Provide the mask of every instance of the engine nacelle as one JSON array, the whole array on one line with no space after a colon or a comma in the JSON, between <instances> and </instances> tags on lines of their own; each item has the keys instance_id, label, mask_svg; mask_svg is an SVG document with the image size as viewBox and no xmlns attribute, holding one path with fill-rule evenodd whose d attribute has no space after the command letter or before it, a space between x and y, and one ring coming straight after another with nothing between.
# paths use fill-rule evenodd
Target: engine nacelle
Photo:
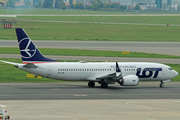
<instances>
[{"instance_id":1,"label":"engine nacelle","mask_svg":"<svg viewBox=\"0 0 180 120\"><path fill-rule=\"evenodd\" d=\"M124 76L121 80L120 78L119 84L122 86L137 86L139 84L139 80L138 76L134 75L127 75L129 76Z\"/></svg>"}]
</instances>

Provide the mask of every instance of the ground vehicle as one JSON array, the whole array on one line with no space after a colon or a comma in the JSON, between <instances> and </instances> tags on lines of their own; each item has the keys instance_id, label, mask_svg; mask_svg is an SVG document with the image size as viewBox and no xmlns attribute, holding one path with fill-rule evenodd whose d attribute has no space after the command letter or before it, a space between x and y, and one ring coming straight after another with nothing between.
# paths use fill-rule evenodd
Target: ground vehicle
<instances>
[{"instance_id":1,"label":"ground vehicle","mask_svg":"<svg viewBox=\"0 0 180 120\"><path fill-rule=\"evenodd\" d=\"M10 118L9 113L9 109L6 107L8 106L0 105L0 119L5 120L9 120Z\"/></svg>"}]
</instances>

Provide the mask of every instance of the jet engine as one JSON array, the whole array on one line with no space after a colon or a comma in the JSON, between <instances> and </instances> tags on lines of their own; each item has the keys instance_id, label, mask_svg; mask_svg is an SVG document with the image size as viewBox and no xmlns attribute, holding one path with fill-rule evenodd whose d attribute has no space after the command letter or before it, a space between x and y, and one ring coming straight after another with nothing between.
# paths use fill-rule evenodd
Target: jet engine
<instances>
[{"instance_id":1,"label":"jet engine","mask_svg":"<svg viewBox=\"0 0 180 120\"><path fill-rule=\"evenodd\" d=\"M134 75L127 75L129 76L124 76L123 78L119 80L119 84L122 86L137 86L139 84L139 80L138 76Z\"/></svg>"}]
</instances>

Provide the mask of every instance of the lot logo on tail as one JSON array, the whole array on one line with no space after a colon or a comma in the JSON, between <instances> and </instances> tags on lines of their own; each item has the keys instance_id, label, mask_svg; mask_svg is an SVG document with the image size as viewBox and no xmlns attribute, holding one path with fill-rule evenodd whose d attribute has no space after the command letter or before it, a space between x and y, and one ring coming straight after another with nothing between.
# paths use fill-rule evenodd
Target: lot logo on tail
<instances>
[{"instance_id":1,"label":"lot logo on tail","mask_svg":"<svg viewBox=\"0 0 180 120\"><path fill-rule=\"evenodd\" d=\"M20 40L19 45L21 53L21 56L24 58L29 58L33 57L36 53L36 48L30 39L31 38L22 38L24 39Z\"/></svg>"}]
</instances>

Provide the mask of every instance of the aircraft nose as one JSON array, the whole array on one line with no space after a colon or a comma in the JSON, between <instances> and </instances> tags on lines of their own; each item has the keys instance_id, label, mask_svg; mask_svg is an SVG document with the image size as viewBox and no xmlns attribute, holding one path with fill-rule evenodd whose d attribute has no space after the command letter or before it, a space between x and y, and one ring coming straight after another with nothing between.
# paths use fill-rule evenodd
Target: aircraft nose
<instances>
[{"instance_id":1,"label":"aircraft nose","mask_svg":"<svg viewBox=\"0 0 180 120\"><path fill-rule=\"evenodd\" d=\"M173 70L174 74L175 77L179 75L179 73L177 71Z\"/></svg>"}]
</instances>

